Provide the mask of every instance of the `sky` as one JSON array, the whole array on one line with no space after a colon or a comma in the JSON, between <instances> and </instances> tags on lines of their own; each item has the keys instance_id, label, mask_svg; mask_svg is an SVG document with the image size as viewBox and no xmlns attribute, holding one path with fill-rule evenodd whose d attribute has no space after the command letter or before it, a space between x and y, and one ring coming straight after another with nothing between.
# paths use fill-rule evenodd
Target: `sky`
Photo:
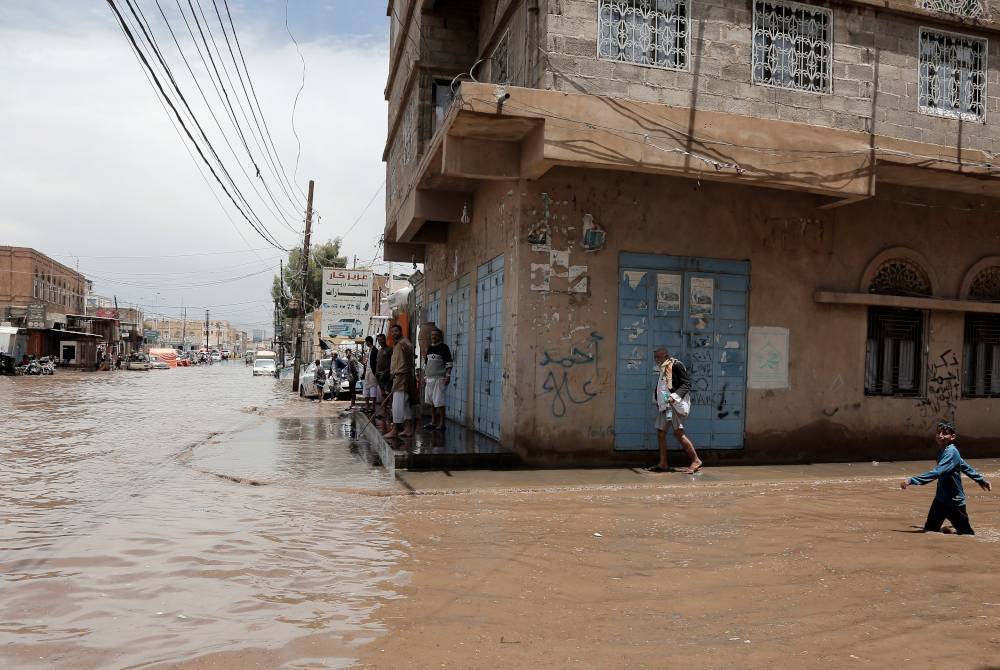
<instances>
[{"instance_id":1,"label":"sky","mask_svg":"<svg viewBox=\"0 0 1000 670\"><path fill-rule=\"evenodd\" d=\"M95 293L117 298L119 306L138 304L150 315L179 316L186 305L190 319L203 317L203 309L244 329L269 328L271 321L270 287L280 259L288 254L269 245L235 209L196 153L161 104L106 0L1 0L0 9L0 245L33 247L93 279ZM384 165L381 160L386 134L386 104L383 94L388 68L388 25L384 0L287 0L287 22L305 61L305 80L292 121L293 102L302 82L302 63L285 25L286 0L227 0L267 128L255 145L253 120L234 105L252 160L244 148L202 61L173 0L130 0L140 9L195 116L253 210L282 247L300 246L308 179L315 180L313 243L343 237L342 253L360 266L380 262L377 244L384 226ZM229 59L212 0L198 0L223 54ZM267 131L277 152L276 175L269 173ZM194 81L199 82L223 130L219 130ZM281 167L292 183L279 189ZM114 2L130 21L126 0ZM186 54L195 76L190 75L179 52ZM214 0L228 26L223 0ZM262 169L264 184L255 175L254 163ZM241 86L228 59L235 87ZM169 28L175 31L181 49L173 42Z\"/></svg>"}]
</instances>

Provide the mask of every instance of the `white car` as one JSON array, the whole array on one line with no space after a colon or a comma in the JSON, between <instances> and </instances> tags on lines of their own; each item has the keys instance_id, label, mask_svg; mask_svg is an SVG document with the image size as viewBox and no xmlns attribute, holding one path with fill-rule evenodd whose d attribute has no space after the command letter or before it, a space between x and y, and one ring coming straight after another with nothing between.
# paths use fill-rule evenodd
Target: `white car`
<instances>
[{"instance_id":1,"label":"white car","mask_svg":"<svg viewBox=\"0 0 1000 670\"><path fill-rule=\"evenodd\" d=\"M310 363L302 372L300 376L299 393L300 397L318 397L318 392L314 382L315 378L315 363ZM326 372L326 379L323 389L323 399L332 398L336 381L339 381L331 374L332 364L332 358L326 358L321 360L321 364Z\"/></svg>"},{"instance_id":2,"label":"white car","mask_svg":"<svg viewBox=\"0 0 1000 670\"><path fill-rule=\"evenodd\" d=\"M222 361L222 356L220 352L216 350L213 350L210 355L211 355L211 360L214 362L218 362Z\"/></svg>"},{"instance_id":3,"label":"white car","mask_svg":"<svg viewBox=\"0 0 1000 670\"><path fill-rule=\"evenodd\" d=\"M270 358L261 358L254 360L252 376L264 375L267 376L274 376L275 374L276 367L274 359Z\"/></svg>"},{"instance_id":4,"label":"white car","mask_svg":"<svg viewBox=\"0 0 1000 670\"><path fill-rule=\"evenodd\" d=\"M170 366L166 362L161 360L158 356L154 355L149 355L149 361L151 368L149 369L170 369Z\"/></svg>"}]
</instances>

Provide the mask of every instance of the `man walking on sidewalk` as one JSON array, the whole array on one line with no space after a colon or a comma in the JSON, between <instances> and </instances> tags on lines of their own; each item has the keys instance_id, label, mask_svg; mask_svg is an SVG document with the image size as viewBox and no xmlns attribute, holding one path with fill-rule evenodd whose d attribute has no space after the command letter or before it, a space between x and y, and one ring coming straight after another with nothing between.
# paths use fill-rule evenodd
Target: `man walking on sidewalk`
<instances>
[{"instance_id":1,"label":"man walking on sidewalk","mask_svg":"<svg viewBox=\"0 0 1000 670\"><path fill-rule=\"evenodd\" d=\"M431 408L431 422L422 427L426 430L444 430L445 414L445 390L450 381L453 363L450 349L443 341L443 332L436 328L430 333L430 345L428 349L424 369L424 400Z\"/></svg>"},{"instance_id":2,"label":"man walking on sidewalk","mask_svg":"<svg viewBox=\"0 0 1000 670\"><path fill-rule=\"evenodd\" d=\"M398 325L393 325L390 330L394 343L391 361L392 387L392 415L393 427L384 435L388 439L411 436L415 433L414 426L413 414L410 404L410 399L415 395L415 382L413 352L413 344L403 336L402 328ZM403 426L401 431L398 426Z\"/></svg>"},{"instance_id":3,"label":"man walking on sidewalk","mask_svg":"<svg viewBox=\"0 0 1000 670\"><path fill-rule=\"evenodd\" d=\"M659 372L655 395L658 412L655 425L657 432L659 452L659 462L647 470L658 473L669 471L666 441L666 429L670 426L675 437L690 459L690 466L681 472L692 475L701 469L702 463L691 441L685 433L683 421L690 413L691 399L690 395L691 385L689 375L683 363L678 359L670 357L668 350L664 347L655 349L654 358Z\"/></svg>"}]
</instances>

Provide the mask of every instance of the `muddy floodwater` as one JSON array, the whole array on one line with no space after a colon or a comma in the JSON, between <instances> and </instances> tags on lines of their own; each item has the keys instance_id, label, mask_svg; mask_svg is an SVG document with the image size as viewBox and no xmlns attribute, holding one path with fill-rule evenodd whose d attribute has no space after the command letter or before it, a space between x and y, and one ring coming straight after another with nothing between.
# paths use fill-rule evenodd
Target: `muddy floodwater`
<instances>
[{"instance_id":1,"label":"muddy floodwater","mask_svg":"<svg viewBox=\"0 0 1000 670\"><path fill-rule=\"evenodd\" d=\"M352 493L353 488L374 493L390 483L352 450L342 421L307 402L296 417L274 379L251 375L240 361L207 367L145 372L96 374L60 373L54 377L0 378L3 439L0 443L0 572L3 576L0 604L0 668L100 668L206 666L252 658L263 667L344 667L354 656L351 647L381 631L372 614L380 600L393 594L398 557L385 497Z\"/></svg>"},{"instance_id":2,"label":"muddy floodwater","mask_svg":"<svg viewBox=\"0 0 1000 670\"><path fill-rule=\"evenodd\" d=\"M934 487L898 489L900 478L932 467L933 443L924 462L704 469L699 475L651 474L636 470L449 472L400 472L391 480L352 435L342 405L299 400L271 378L256 378L239 362L148 373L60 374L53 378L0 378L0 576L0 669L170 668L232 670L251 668L909 668L1000 668L1000 495L966 485L975 538L919 533ZM973 461L987 477L1000 482L1000 460Z\"/></svg>"}]
</instances>

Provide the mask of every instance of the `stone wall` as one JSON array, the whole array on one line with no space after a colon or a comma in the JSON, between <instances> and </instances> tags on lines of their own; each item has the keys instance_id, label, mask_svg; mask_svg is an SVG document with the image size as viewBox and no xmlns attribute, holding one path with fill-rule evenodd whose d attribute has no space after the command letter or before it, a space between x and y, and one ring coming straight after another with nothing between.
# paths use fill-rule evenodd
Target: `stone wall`
<instances>
[{"instance_id":1,"label":"stone wall","mask_svg":"<svg viewBox=\"0 0 1000 670\"><path fill-rule=\"evenodd\" d=\"M544 0L547 66L540 88L616 96L702 110L727 112L737 115L790 121L877 134L940 145L997 151L1000 138L994 114L1000 110L1000 82L997 65L1000 61L1000 38L989 39L986 123L967 122L921 114L917 105L918 27L935 27L924 17L910 17L861 5L843 4L828 5L833 9L834 58L832 94L818 94L751 84L752 34L752 3L745 0L693 0L691 7L691 65L686 73L601 60L597 56L598 0ZM948 30L980 37L988 36L970 27L944 27Z\"/></svg>"}]
</instances>

